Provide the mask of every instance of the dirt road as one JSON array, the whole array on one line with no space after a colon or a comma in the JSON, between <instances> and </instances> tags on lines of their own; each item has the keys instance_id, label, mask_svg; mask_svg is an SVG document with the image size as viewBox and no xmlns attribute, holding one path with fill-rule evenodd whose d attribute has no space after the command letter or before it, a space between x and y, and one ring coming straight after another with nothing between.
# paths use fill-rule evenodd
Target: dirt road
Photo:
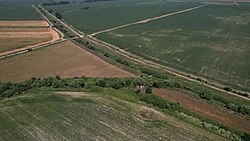
<instances>
[{"instance_id":1,"label":"dirt road","mask_svg":"<svg viewBox=\"0 0 250 141\"><path fill-rule=\"evenodd\" d=\"M95 36L102 33L108 32L119 29L130 26L134 25L147 23L151 21L161 19L166 17L175 15L186 12L201 8L202 7L207 6L205 5L201 5L199 6L183 10L177 11L172 13L168 13L160 16L155 16L157 17L150 18L135 22L123 25L108 29L97 32L90 34L91 36Z\"/></svg>"}]
</instances>

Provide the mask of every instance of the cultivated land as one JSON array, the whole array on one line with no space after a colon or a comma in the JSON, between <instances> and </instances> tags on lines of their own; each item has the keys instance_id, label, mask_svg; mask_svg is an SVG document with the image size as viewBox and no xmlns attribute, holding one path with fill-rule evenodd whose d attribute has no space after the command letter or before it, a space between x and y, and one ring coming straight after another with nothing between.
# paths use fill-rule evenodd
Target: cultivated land
<instances>
[{"instance_id":1,"label":"cultivated land","mask_svg":"<svg viewBox=\"0 0 250 141\"><path fill-rule=\"evenodd\" d=\"M168 100L180 103L180 105L188 109L201 115L215 120L219 122L223 123L232 127L236 127L243 131L250 133L250 121L244 117L239 116L241 115L236 115L233 113L226 110L221 110L218 108L207 103L206 103L200 99L200 100L191 96L189 96L187 95L174 90L154 89L153 93L156 95Z\"/></svg>"},{"instance_id":2,"label":"cultivated land","mask_svg":"<svg viewBox=\"0 0 250 141\"><path fill-rule=\"evenodd\" d=\"M111 141L124 140L145 140L149 141L162 140L182 140L184 141L189 140L193 141L198 140L216 140L223 141L224 139L204 130L183 122L146 106L132 103L113 97L101 94L95 94L75 92L58 92L60 93L38 94L28 94L15 98L8 99L0 101L0 140L10 141L33 140L107 140ZM146 116L147 114L151 116Z\"/></svg>"},{"instance_id":3,"label":"cultivated land","mask_svg":"<svg viewBox=\"0 0 250 141\"><path fill-rule=\"evenodd\" d=\"M250 32L249 23L250 19L249 4L241 4L242 10L237 7L225 6L208 6L176 15L152 21L147 23L130 26L109 32L96 35L98 38L107 42L115 45L132 53L167 66L184 72L193 74L220 82L225 84L234 86L245 90L249 90L250 84L249 76L250 72L250 51L249 47L250 41Z\"/></svg>"},{"instance_id":4,"label":"cultivated land","mask_svg":"<svg viewBox=\"0 0 250 141\"><path fill-rule=\"evenodd\" d=\"M49 26L47 22L42 20L38 21L0 21L0 47L1 45L0 51L0 55L3 55L30 48L44 44L47 44L55 41L60 39L58 33L48 26Z\"/></svg>"},{"instance_id":5,"label":"cultivated land","mask_svg":"<svg viewBox=\"0 0 250 141\"><path fill-rule=\"evenodd\" d=\"M27 20L25 21L0 21L0 25L1 29L3 27L46 27L50 25L45 21L43 20Z\"/></svg>"},{"instance_id":6,"label":"cultivated land","mask_svg":"<svg viewBox=\"0 0 250 141\"><path fill-rule=\"evenodd\" d=\"M0 55L3 54L9 53L17 50L20 49L28 48L42 44L56 41L56 40L60 39L60 38L57 32L50 28L6 28L0 28L0 47L1 45L0 52L1 52Z\"/></svg>"},{"instance_id":7,"label":"cultivated land","mask_svg":"<svg viewBox=\"0 0 250 141\"><path fill-rule=\"evenodd\" d=\"M48 6L44 7L48 10L52 8L54 12L58 12L62 13L64 20L78 29L85 33L91 33L96 32L129 23L139 21L144 19L162 15L167 13L171 13L171 12L189 8L199 5L196 3L174 3L165 1L151 0L114 0L116 1L96 2L71 4L67 5ZM87 10L83 8L89 7Z\"/></svg>"},{"instance_id":8,"label":"cultivated land","mask_svg":"<svg viewBox=\"0 0 250 141\"><path fill-rule=\"evenodd\" d=\"M20 81L28 79L32 77L38 77L55 76L57 75L63 77L79 77L83 76L92 77L132 77L136 76L132 74L117 67L110 64L90 53L81 48L69 41L67 41L62 43L50 46L50 47L27 53L9 58L0 60L0 74L5 74L0 76L0 82L16 81Z\"/></svg>"},{"instance_id":9,"label":"cultivated land","mask_svg":"<svg viewBox=\"0 0 250 141\"><path fill-rule=\"evenodd\" d=\"M14 20L12 21L21 20L39 20L42 18L36 12L34 8L32 7L32 3L37 0L34 0L0 0L0 21L5 20Z\"/></svg>"}]
</instances>

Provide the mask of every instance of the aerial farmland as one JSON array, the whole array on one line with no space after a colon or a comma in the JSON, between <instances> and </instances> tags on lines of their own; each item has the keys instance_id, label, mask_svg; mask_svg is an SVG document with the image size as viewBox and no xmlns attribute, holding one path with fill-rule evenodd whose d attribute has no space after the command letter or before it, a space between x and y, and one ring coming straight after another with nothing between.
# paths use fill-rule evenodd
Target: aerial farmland
<instances>
[{"instance_id":1,"label":"aerial farmland","mask_svg":"<svg viewBox=\"0 0 250 141\"><path fill-rule=\"evenodd\" d=\"M55 140L118 141L164 141L168 140L189 141L250 141L250 9L250 1L210 0L71 0L0 0L0 141Z\"/></svg>"}]
</instances>

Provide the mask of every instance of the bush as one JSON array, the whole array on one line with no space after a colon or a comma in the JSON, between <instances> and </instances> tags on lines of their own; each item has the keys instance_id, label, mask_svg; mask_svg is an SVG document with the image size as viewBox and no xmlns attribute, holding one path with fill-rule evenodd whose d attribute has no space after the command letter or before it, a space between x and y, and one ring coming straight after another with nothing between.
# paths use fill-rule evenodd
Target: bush
<instances>
[{"instance_id":1,"label":"bush","mask_svg":"<svg viewBox=\"0 0 250 141\"><path fill-rule=\"evenodd\" d=\"M53 10L51 9L48 10L49 13L53 13Z\"/></svg>"},{"instance_id":2,"label":"bush","mask_svg":"<svg viewBox=\"0 0 250 141\"><path fill-rule=\"evenodd\" d=\"M229 87L224 87L224 90L230 92L233 90Z\"/></svg>"},{"instance_id":3,"label":"bush","mask_svg":"<svg viewBox=\"0 0 250 141\"><path fill-rule=\"evenodd\" d=\"M146 93L151 94L152 92L152 88L148 87L147 87L145 91Z\"/></svg>"},{"instance_id":4,"label":"bush","mask_svg":"<svg viewBox=\"0 0 250 141\"><path fill-rule=\"evenodd\" d=\"M226 108L231 109L229 110L237 111L238 108L237 105L233 104L234 103L230 103L226 105Z\"/></svg>"},{"instance_id":5,"label":"bush","mask_svg":"<svg viewBox=\"0 0 250 141\"><path fill-rule=\"evenodd\" d=\"M106 85L106 81L102 79L100 79L96 81L96 85L100 86L101 87L105 87Z\"/></svg>"},{"instance_id":6,"label":"bush","mask_svg":"<svg viewBox=\"0 0 250 141\"><path fill-rule=\"evenodd\" d=\"M70 83L70 87L77 88L82 88L86 85L85 84L83 81L77 80L75 80Z\"/></svg>"},{"instance_id":7,"label":"bush","mask_svg":"<svg viewBox=\"0 0 250 141\"><path fill-rule=\"evenodd\" d=\"M240 105L238 108L238 112L243 114L247 114L250 115L250 107L246 105Z\"/></svg>"},{"instance_id":8,"label":"bush","mask_svg":"<svg viewBox=\"0 0 250 141\"><path fill-rule=\"evenodd\" d=\"M61 19L62 19L62 14L58 12L56 12L55 15L56 18Z\"/></svg>"},{"instance_id":9,"label":"bush","mask_svg":"<svg viewBox=\"0 0 250 141\"><path fill-rule=\"evenodd\" d=\"M200 98L208 100L212 100L213 98L213 97L210 91L206 89L204 89L200 91L199 94Z\"/></svg>"},{"instance_id":10,"label":"bush","mask_svg":"<svg viewBox=\"0 0 250 141\"><path fill-rule=\"evenodd\" d=\"M119 89L123 87L123 86L120 82L116 81L117 82L113 82L111 85L111 87L115 89Z\"/></svg>"}]
</instances>

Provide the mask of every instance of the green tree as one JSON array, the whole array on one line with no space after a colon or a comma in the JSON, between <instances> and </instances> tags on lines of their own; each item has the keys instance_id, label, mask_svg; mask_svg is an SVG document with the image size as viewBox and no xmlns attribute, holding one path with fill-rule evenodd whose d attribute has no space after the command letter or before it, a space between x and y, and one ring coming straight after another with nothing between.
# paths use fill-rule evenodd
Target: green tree
<instances>
[{"instance_id":1,"label":"green tree","mask_svg":"<svg viewBox=\"0 0 250 141\"><path fill-rule=\"evenodd\" d=\"M61 17L63 17L61 13L57 12L55 14L56 18L61 19L63 18Z\"/></svg>"}]
</instances>

